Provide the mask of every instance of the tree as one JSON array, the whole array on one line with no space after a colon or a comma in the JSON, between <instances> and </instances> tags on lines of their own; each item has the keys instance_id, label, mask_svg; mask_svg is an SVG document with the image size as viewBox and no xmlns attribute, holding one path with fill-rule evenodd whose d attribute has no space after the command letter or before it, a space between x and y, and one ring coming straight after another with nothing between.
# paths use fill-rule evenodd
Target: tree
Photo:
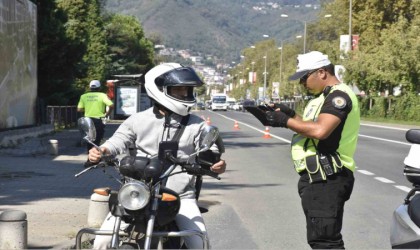
<instances>
[{"instance_id":1,"label":"tree","mask_svg":"<svg viewBox=\"0 0 420 250\"><path fill-rule=\"evenodd\" d=\"M134 74L143 73L153 67L153 60L154 56L153 43L145 37L143 29L137 19L131 16L125 16L117 14L107 16L106 21L106 33L108 48L108 56L111 60L108 71L108 75L123 74Z\"/></svg>"},{"instance_id":2,"label":"tree","mask_svg":"<svg viewBox=\"0 0 420 250\"><path fill-rule=\"evenodd\" d=\"M336 0L331 2L324 2L321 15L332 14L332 18L328 20L323 19L310 29L308 40L322 40L315 43L313 48L328 53L332 61L336 64L342 64L347 68L345 82L356 83L360 89L367 90L374 92L387 90L391 91L393 87L401 86L408 91L418 91L419 67L419 52L419 12L420 0L409 1L401 0L371 0L365 1L353 0L352 13L352 33L360 36L359 49L351 53L349 59L341 60L338 48L338 39L340 34L348 34L348 16L343 14L343 10L348 10L348 0Z\"/></svg>"},{"instance_id":3,"label":"tree","mask_svg":"<svg viewBox=\"0 0 420 250\"><path fill-rule=\"evenodd\" d=\"M44 100L46 104L58 105L63 104L68 104L74 96L72 84L75 78L76 66L83 54L80 51L79 44L72 42L67 36L65 28L66 18L65 12L57 8L55 0L37 0L38 12L38 97Z\"/></svg>"},{"instance_id":4,"label":"tree","mask_svg":"<svg viewBox=\"0 0 420 250\"><path fill-rule=\"evenodd\" d=\"M92 79L105 80L105 74L106 66L109 60L106 56L107 45L105 36L106 34L103 26L103 22L101 14L101 0L58 0L57 3L59 8L65 12L67 17L67 21L64 25L69 42L73 47L74 49L69 52L68 56L72 57L72 56L76 57L77 62L77 70L75 73L75 86L79 89L87 89L88 87L87 83Z\"/></svg>"}]
</instances>

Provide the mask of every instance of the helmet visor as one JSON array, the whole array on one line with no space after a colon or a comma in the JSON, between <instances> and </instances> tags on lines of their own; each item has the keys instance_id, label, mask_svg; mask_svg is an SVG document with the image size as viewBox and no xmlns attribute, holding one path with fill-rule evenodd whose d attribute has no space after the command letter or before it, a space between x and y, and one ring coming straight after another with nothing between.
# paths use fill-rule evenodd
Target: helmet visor
<instances>
[{"instance_id":1,"label":"helmet visor","mask_svg":"<svg viewBox=\"0 0 420 250\"><path fill-rule=\"evenodd\" d=\"M177 86L189 86L194 87L201 86L204 84L202 81L199 77L191 67L180 67L182 68L177 68L168 72L165 73L155 79L155 84L156 82L157 87L162 88L160 87Z\"/></svg>"},{"instance_id":2,"label":"helmet visor","mask_svg":"<svg viewBox=\"0 0 420 250\"><path fill-rule=\"evenodd\" d=\"M178 101L189 103L191 102L195 102L195 99L193 91L194 88L191 86L170 86L166 87L166 93L169 97Z\"/></svg>"}]
</instances>

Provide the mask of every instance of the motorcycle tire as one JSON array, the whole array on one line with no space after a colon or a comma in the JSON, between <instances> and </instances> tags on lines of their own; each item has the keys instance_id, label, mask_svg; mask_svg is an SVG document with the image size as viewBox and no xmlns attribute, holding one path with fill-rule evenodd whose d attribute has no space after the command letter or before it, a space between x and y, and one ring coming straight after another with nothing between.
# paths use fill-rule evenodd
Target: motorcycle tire
<instances>
[{"instance_id":1,"label":"motorcycle tire","mask_svg":"<svg viewBox=\"0 0 420 250\"><path fill-rule=\"evenodd\" d=\"M136 244L132 243L126 243L122 244L119 248L120 249L138 249L138 246Z\"/></svg>"}]
</instances>

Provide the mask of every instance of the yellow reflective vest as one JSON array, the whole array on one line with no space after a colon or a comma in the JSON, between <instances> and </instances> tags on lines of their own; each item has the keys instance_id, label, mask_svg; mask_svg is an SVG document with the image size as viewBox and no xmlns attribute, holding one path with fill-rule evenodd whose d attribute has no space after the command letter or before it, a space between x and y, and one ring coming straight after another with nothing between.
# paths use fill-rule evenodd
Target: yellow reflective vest
<instances>
[{"instance_id":1,"label":"yellow reflective vest","mask_svg":"<svg viewBox=\"0 0 420 250\"><path fill-rule=\"evenodd\" d=\"M357 143L359 127L360 127L360 112L357 98L351 88L343 83L332 86L330 93L334 92L332 91L340 90L348 94L352 102L352 108L345 121L337 151L339 155L342 165L352 171L355 169L355 162L353 158ZM320 142L316 139L311 139L298 134L294 134L291 144L291 153L295 168L298 173L304 171L306 168L306 161L307 157L317 155L316 145ZM316 98L312 99L305 108L302 120L305 121L316 121L318 117L325 100L328 95L321 94ZM334 162L334 167L336 167Z\"/></svg>"},{"instance_id":2,"label":"yellow reflective vest","mask_svg":"<svg viewBox=\"0 0 420 250\"><path fill-rule=\"evenodd\" d=\"M105 117L106 111L105 113L106 107L106 106L110 106L114 104L113 103L108 97L105 93L99 92L89 92L82 95L77 106L78 109L84 109L84 116L89 117L96 118L100 118Z\"/></svg>"}]
</instances>

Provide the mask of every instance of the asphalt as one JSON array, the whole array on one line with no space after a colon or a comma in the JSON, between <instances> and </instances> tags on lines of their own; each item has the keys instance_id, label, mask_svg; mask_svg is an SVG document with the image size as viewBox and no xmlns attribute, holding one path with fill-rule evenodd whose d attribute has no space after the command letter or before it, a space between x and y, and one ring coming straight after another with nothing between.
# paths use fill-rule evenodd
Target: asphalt
<instances>
[{"instance_id":1,"label":"asphalt","mask_svg":"<svg viewBox=\"0 0 420 250\"><path fill-rule=\"evenodd\" d=\"M12 149L0 151L0 213L6 210L19 210L26 213L28 225L28 249L68 249L73 247L75 243L75 237L79 229L87 226L87 218L91 194L94 188L108 186L116 188L118 183L98 169L90 171L77 178L73 176L84 169L83 164L87 158L86 146L81 144L81 136L78 129L67 129L59 132L55 132L39 137L29 139ZM120 123L107 124L105 138L110 137ZM58 140L58 155L51 154L49 143L51 139Z\"/></svg>"},{"instance_id":2,"label":"asphalt","mask_svg":"<svg viewBox=\"0 0 420 250\"><path fill-rule=\"evenodd\" d=\"M107 187L118 188L118 183L98 169L90 171L77 178L73 176L84 169L82 164L86 161L87 155L86 145L81 145L81 136L78 129L67 129L27 140L12 148L0 150L0 213L5 210L19 210L27 213L28 231L28 249L68 249L74 247L76 234L82 228L87 226L87 220L90 198L94 188ZM119 125L121 121L113 121L107 125L104 139L110 137ZM49 140L58 140L58 155L50 154Z\"/></svg>"}]
</instances>

